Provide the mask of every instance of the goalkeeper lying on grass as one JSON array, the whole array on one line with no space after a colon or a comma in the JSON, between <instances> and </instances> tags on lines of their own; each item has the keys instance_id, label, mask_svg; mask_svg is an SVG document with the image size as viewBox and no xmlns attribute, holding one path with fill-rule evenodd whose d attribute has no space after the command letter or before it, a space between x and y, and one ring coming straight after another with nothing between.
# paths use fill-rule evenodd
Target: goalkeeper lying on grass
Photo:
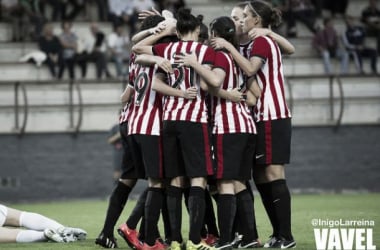
<instances>
[{"instance_id":1,"label":"goalkeeper lying on grass","mask_svg":"<svg viewBox=\"0 0 380 250\"><path fill-rule=\"evenodd\" d=\"M36 213L21 211L7 207L1 204L0 205L0 243L16 242L23 243L49 241L58 242L71 242L85 239L87 234L84 230L77 228L66 227L56 221Z\"/></svg>"}]
</instances>

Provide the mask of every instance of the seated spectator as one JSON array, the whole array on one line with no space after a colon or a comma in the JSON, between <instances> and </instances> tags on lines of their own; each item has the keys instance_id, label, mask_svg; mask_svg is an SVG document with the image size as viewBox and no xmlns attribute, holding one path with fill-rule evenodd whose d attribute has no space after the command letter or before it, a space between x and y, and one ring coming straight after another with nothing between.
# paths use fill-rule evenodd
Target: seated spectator
<instances>
[{"instance_id":1,"label":"seated spectator","mask_svg":"<svg viewBox=\"0 0 380 250\"><path fill-rule=\"evenodd\" d=\"M110 59L115 62L116 70L118 78L125 79L128 73L128 69L124 66L127 65L123 62L129 60L130 50L130 41L128 37L125 33L125 30L123 26L119 25L114 28L114 32L109 35L108 40L107 42L110 56Z\"/></svg>"},{"instance_id":2,"label":"seated spectator","mask_svg":"<svg viewBox=\"0 0 380 250\"><path fill-rule=\"evenodd\" d=\"M312 43L313 47L317 49L318 53L322 56L324 64L325 72L328 74L332 74L333 72L330 58L333 57L339 58L341 63L341 73L343 74L347 73L348 69L348 53L344 50L339 47L339 40L337 32L334 27L332 19L328 18L324 20L324 28L317 32L313 39Z\"/></svg>"},{"instance_id":3,"label":"seated spectator","mask_svg":"<svg viewBox=\"0 0 380 250\"><path fill-rule=\"evenodd\" d=\"M75 59L78 43L78 38L76 34L71 31L72 25L73 24L69 21L64 21L62 24L62 30L63 30L59 38L62 46L63 48L62 54L63 62L60 66L58 77L60 79L62 78L65 68L67 65L69 71L69 75L70 79L74 79L75 77L75 71L74 67L75 63Z\"/></svg>"},{"instance_id":4,"label":"seated spectator","mask_svg":"<svg viewBox=\"0 0 380 250\"><path fill-rule=\"evenodd\" d=\"M368 36L376 37L377 39L377 48L378 54L380 51L380 10L377 6L377 0L369 0L369 6L365 8L362 12L361 21L365 24L367 35Z\"/></svg>"},{"instance_id":5,"label":"seated spectator","mask_svg":"<svg viewBox=\"0 0 380 250\"><path fill-rule=\"evenodd\" d=\"M53 27L51 23L47 23L46 25L45 23L43 30L43 34L40 38L38 42L39 48L42 51L46 54L47 58L44 63L46 63L48 66L52 76L55 78L57 77L57 72L56 67L60 65L61 68L62 66L62 46L58 38L58 37L53 34Z\"/></svg>"},{"instance_id":6,"label":"seated spectator","mask_svg":"<svg viewBox=\"0 0 380 250\"><path fill-rule=\"evenodd\" d=\"M315 9L310 0L289 0L289 9L287 13L286 13L284 17L287 21L288 29L287 33L288 37L297 37L296 22L298 20L305 24L308 29L313 33L317 32L316 31L316 19L317 17Z\"/></svg>"},{"instance_id":7,"label":"seated spectator","mask_svg":"<svg viewBox=\"0 0 380 250\"><path fill-rule=\"evenodd\" d=\"M79 65L80 65L82 73L82 78L85 78L87 74L87 62L95 62L96 66L96 75L97 79L101 79L104 73L107 77L111 77L111 76L107 68L107 60L106 51L107 47L104 32L100 31L96 23L92 23L90 26L91 36L90 38L86 37L83 37L83 48L80 54L77 55L76 60Z\"/></svg>"},{"instance_id":8,"label":"seated spectator","mask_svg":"<svg viewBox=\"0 0 380 250\"><path fill-rule=\"evenodd\" d=\"M343 41L346 48L350 55L354 58L355 64L359 73L363 74L362 59L364 57L369 57L371 60L371 65L372 73L377 73L377 53L376 49L366 47L364 44L366 35L363 27L356 25L353 17L347 16L346 21L347 29L343 35Z\"/></svg>"}]
</instances>

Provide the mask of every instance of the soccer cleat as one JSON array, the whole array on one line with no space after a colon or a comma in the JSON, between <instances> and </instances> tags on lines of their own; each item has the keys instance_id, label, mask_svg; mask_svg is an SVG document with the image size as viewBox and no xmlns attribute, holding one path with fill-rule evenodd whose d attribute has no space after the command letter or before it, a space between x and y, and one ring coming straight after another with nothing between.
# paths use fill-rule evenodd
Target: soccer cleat
<instances>
[{"instance_id":1,"label":"soccer cleat","mask_svg":"<svg viewBox=\"0 0 380 250\"><path fill-rule=\"evenodd\" d=\"M155 243L153 246L149 246L148 244L144 243L140 243L137 249L138 250L167 250L167 246L166 246L159 241L157 239Z\"/></svg>"},{"instance_id":2,"label":"soccer cleat","mask_svg":"<svg viewBox=\"0 0 380 250\"><path fill-rule=\"evenodd\" d=\"M206 243L203 241L199 242L201 243L195 244L190 240L188 240L186 244L186 250L217 250L214 247L210 246Z\"/></svg>"},{"instance_id":3,"label":"soccer cleat","mask_svg":"<svg viewBox=\"0 0 380 250\"><path fill-rule=\"evenodd\" d=\"M242 240L243 237L244 236L236 232L235 234L235 238L234 239L231 243L231 246L234 248L238 248L238 247Z\"/></svg>"},{"instance_id":4,"label":"soccer cleat","mask_svg":"<svg viewBox=\"0 0 380 250\"><path fill-rule=\"evenodd\" d=\"M269 240L264 244L264 248L270 248L277 240L278 239L274 236L272 234L269 238Z\"/></svg>"},{"instance_id":5,"label":"soccer cleat","mask_svg":"<svg viewBox=\"0 0 380 250\"><path fill-rule=\"evenodd\" d=\"M116 239L113 237L106 237L102 232L95 241L95 244L102 246L104 248L118 248Z\"/></svg>"},{"instance_id":6,"label":"soccer cleat","mask_svg":"<svg viewBox=\"0 0 380 250\"><path fill-rule=\"evenodd\" d=\"M140 246L141 248L141 244L138 238L139 234L136 230L132 229L131 229L124 223L117 230L119 234L126 242L131 248L135 249L139 249Z\"/></svg>"},{"instance_id":7,"label":"soccer cleat","mask_svg":"<svg viewBox=\"0 0 380 250\"><path fill-rule=\"evenodd\" d=\"M231 243L227 243L221 244L219 242L214 245L214 246L216 250L232 250L233 247L232 247Z\"/></svg>"},{"instance_id":8,"label":"soccer cleat","mask_svg":"<svg viewBox=\"0 0 380 250\"><path fill-rule=\"evenodd\" d=\"M182 250L182 244L176 241L172 241L169 247L170 250Z\"/></svg>"},{"instance_id":9,"label":"soccer cleat","mask_svg":"<svg viewBox=\"0 0 380 250\"><path fill-rule=\"evenodd\" d=\"M54 242L60 242L58 243L66 242L62 236L54 230L52 229L48 229L48 228L44 230L44 235L46 239Z\"/></svg>"},{"instance_id":10,"label":"soccer cleat","mask_svg":"<svg viewBox=\"0 0 380 250\"><path fill-rule=\"evenodd\" d=\"M239 244L237 248L241 249L254 248L261 248L262 246L261 242L258 240L253 240L253 241L246 243L242 241Z\"/></svg>"},{"instance_id":11,"label":"soccer cleat","mask_svg":"<svg viewBox=\"0 0 380 250\"><path fill-rule=\"evenodd\" d=\"M273 237L277 240L270 242L273 243L266 248L276 248L285 249L294 248L296 247L296 243L293 239L291 240L286 240L283 238L279 238Z\"/></svg>"},{"instance_id":12,"label":"soccer cleat","mask_svg":"<svg viewBox=\"0 0 380 250\"><path fill-rule=\"evenodd\" d=\"M209 246L214 246L217 242L219 239L219 238L212 234L207 234L206 238L202 240L204 240Z\"/></svg>"}]
</instances>

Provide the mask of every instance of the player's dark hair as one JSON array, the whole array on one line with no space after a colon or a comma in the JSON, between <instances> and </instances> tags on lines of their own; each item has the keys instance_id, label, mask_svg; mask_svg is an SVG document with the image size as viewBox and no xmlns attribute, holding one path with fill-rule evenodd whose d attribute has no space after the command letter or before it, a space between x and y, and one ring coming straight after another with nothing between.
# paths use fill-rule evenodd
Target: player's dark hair
<instances>
[{"instance_id":1,"label":"player's dark hair","mask_svg":"<svg viewBox=\"0 0 380 250\"><path fill-rule=\"evenodd\" d=\"M203 43L209 39L208 28L203 22L203 15L198 15L197 18L200 22L200 33L198 37L198 42Z\"/></svg>"},{"instance_id":2,"label":"player's dark hair","mask_svg":"<svg viewBox=\"0 0 380 250\"><path fill-rule=\"evenodd\" d=\"M159 15L152 15L154 16L149 16L142 21L140 28L141 31L146 30L152 28L156 26L161 22L165 20L165 18Z\"/></svg>"},{"instance_id":3,"label":"player's dark hair","mask_svg":"<svg viewBox=\"0 0 380 250\"><path fill-rule=\"evenodd\" d=\"M259 0L254 0L256 1L252 1L248 2L249 11L251 12L254 17L256 16L260 16L262 20L262 25L264 28L268 28L269 26L274 27L278 26L281 22L281 12L278 8L273 8L269 3Z\"/></svg>"},{"instance_id":4,"label":"player's dark hair","mask_svg":"<svg viewBox=\"0 0 380 250\"><path fill-rule=\"evenodd\" d=\"M186 8L180 8L177 13L176 18L177 18L177 22L176 27L179 34L184 35L189 33L195 31L197 27L199 27L201 23L199 19L198 19L193 15L191 14L191 10Z\"/></svg>"},{"instance_id":5,"label":"player's dark hair","mask_svg":"<svg viewBox=\"0 0 380 250\"><path fill-rule=\"evenodd\" d=\"M215 19L210 23L210 28L211 32L214 32L215 36L217 36L223 38L227 41L231 43L234 47L238 48L238 41L236 35L236 28L234 23L231 19L231 18L226 16L222 16Z\"/></svg>"}]
</instances>

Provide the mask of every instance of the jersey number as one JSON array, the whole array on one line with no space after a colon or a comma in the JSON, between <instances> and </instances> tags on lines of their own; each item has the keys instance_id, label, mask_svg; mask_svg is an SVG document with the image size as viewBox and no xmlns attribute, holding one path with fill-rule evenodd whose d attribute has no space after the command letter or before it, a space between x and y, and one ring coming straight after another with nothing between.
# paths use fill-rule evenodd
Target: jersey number
<instances>
[{"instance_id":1,"label":"jersey number","mask_svg":"<svg viewBox=\"0 0 380 250\"><path fill-rule=\"evenodd\" d=\"M189 69L189 82L191 87L195 86L194 85L194 69L190 67L186 67L180 66L177 64L172 64L172 68L174 69L174 74L177 74L175 78L175 81L173 85L171 86L174 88L179 88L179 85L184 81L185 75L185 70Z\"/></svg>"},{"instance_id":2,"label":"jersey number","mask_svg":"<svg viewBox=\"0 0 380 250\"><path fill-rule=\"evenodd\" d=\"M146 93L147 88L149 84L149 78L147 73L145 72L141 72L135 80L134 83L134 88L137 94L136 97L135 101L135 105L139 106Z\"/></svg>"}]
</instances>

